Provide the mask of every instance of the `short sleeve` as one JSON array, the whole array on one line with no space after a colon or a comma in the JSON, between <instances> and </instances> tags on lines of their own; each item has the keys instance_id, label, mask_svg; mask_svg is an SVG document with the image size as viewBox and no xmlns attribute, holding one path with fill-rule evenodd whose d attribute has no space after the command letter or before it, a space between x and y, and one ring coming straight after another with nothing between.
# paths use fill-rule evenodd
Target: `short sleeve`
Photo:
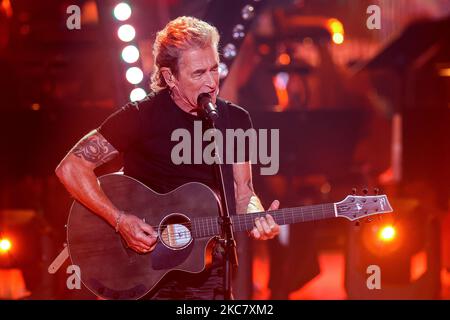
<instances>
[{"instance_id":1,"label":"short sleeve","mask_svg":"<svg viewBox=\"0 0 450 320\"><path fill-rule=\"evenodd\" d=\"M234 163L247 162L252 159L252 154L257 143L257 136L256 132L253 128L252 120L249 113L243 108L233 104L229 103L228 105L230 113L230 124L229 128L234 129L234 139L233 144L234 148L233 153L234 151L233 161ZM232 150L228 150L228 152Z\"/></svg>"},{"instance_id":2,"label":"short sleeve","mask_svg":"<svg viewBox=\"0 0 450 320\"><path fill-rule=\"evenodd\" d=\"M238 113L238 116L236 116L233 125L236 129L242 129L245 131L249 129L252 129L253 127L252 121L249 113L245 110L241 108L235 113Z\"/></svg>"},{"instance_id":3,"label":"short sleeve","mask_svg":"<svg viewBox=\"0 0 450 320\"><path fill-rule=\"evenodd\" d=\"M133 103L129 103L108 117L100 126L97 130L100 134L120 152L124 152L135 142L136 142L139 136L140 130L139 109L137 105Z\"/></svg>"}]
</instances>

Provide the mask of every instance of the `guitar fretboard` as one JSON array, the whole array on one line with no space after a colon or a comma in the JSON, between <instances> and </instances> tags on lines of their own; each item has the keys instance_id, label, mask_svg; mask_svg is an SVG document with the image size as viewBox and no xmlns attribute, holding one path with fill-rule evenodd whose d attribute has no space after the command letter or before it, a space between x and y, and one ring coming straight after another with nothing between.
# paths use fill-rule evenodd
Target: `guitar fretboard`
<instances>
[{"instance_id":1,"label":"guitar fretboard","mask_svg":"<svg viewBox=\"0 0 450 320\"><path fill-rule=\"evenodd\" d=\"M255 218L260 217L264 217L268 213L272 216L278 225L284 225L332 218L336 217L334 206L334 203L330 203L326 204L322 204L302 207L286 208L270 211L260 212L248 214L233 215L231 218L234 231L247 231L252 230L255 225ZM205 218L192 219L192 228L191 232L194 237L207 237L221 234L221 228L219 222L219 217L205 217Z\"/></svg>"}]
</instances>

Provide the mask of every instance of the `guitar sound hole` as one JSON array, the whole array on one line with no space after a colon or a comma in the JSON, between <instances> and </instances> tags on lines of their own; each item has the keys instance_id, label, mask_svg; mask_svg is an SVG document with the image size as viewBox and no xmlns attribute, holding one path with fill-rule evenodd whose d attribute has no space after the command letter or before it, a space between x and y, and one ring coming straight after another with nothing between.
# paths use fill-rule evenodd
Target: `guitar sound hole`
<instances>
[{"instance_id":1,"label":"guitar sound hole","mask_svg":"<svg viewBox=\"0 0 450 320\"><path fill-rule=\"evenodd\" d=\"M191 222L187 216L178 213L174 213L165 217L161 222L159 228L159 234L160 240L163 244L169 248L178 250L186 248L192 241L191 228Z\"/></svg>"}]
</instances>

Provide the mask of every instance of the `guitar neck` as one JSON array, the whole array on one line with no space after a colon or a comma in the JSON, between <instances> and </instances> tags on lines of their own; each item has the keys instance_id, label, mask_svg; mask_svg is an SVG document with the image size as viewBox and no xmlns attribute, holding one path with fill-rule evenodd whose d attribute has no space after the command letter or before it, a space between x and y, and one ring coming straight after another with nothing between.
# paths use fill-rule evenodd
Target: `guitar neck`
<instances>
[{"instance_id":1,"label":"guitar neck","mask_svg":"<svg viewBox=\"0 0 450 320\"><path fill-rule=\"evenodd\" d=\"M327 219L336 217L334 206L334 202L330 204L324 204L290 208L286 208L270 211L259 212L255 213L232 216L232 220L235 231L247 231L252 230L255 224L254 220L258 217L263 217L267 214L270 214L278 225L294 224L303 222Z\"/></svg>"},{"instance_id":2,"label":"guitar neck","mask_svg":"<svg viewBox=\"0 0 450 320\"><path fill-rule=\"evenodd\" d=\"M281 209L270 211L235 215L231 216L234 231L251 231L255 225L255 218L264 216L269 213L278 225L282 225L298 223L332 218L336 217L335 206L335 203L324 204ZM193 236L202 237L212 236L220 234L220 226L217 218L215 217L193 219Z\"/></svg>"}]
</instances>

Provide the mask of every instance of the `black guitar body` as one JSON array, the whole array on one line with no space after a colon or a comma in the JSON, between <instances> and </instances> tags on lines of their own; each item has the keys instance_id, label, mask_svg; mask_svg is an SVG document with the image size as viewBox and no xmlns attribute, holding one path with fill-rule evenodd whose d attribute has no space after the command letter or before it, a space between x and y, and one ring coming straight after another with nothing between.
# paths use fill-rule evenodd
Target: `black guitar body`
<instances>
[{"instance_id":1,"label":"black guitar body","mask_svg":"<svg viewBox=\"0 0 450 320\"><path fill-rule=\"evenodd\" d=\"M179 270L191 273L201 272L211 261L210 251L214 243L213 237L193 237L184 227L189 228L191 219L198 217L219 217L217 198L211 189L200 183L188 183L167 194L158 194L133 178L119 174L110 174L99 178L102 189L117 208L132 213L152 226L160 235L155 250L147 254L140 254L127 247L119 234L107 223L78 202L74 202L69 217L67 228L67 236L70 256L73 264L80 268L80 276L83 284L95 294L105 299L137 299L150 292L167 273L173 270ZM182 230L172 230L174 225L181 226ZM175 235L178 235L178 242L172 241Z\"/></svg>"}]
</instances>

